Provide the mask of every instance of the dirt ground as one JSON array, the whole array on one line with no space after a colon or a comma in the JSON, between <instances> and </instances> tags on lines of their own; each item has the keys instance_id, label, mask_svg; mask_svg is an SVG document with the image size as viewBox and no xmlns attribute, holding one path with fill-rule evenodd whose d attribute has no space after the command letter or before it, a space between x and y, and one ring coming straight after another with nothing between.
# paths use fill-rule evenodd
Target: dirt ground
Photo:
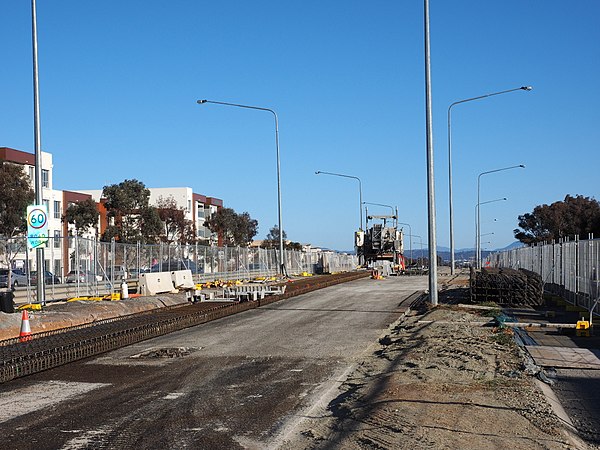
<instances>
[{"instance_id":1,"label":"dirt ground","mask_svg":"<svg viewBox=\"0 0 600 450\"><path fill-rule=\"evenodd\" d=\"M481 325L491 319L482 312L446 305L433 309L422 307L390 327L388 334L380 339L378 349L358 364L356 369L341 386L339 395L327 405L327 410L306 420L299 436L284 447L290 449L479 449L592 449L555 414L526 362L524 355L507 331ZM460 291L451 289L443 291L439 303L456 301ZM455 288L465 284L465 277L450 282L442 277L439 283L445 288Z\"/></svg>"}]
</instances>

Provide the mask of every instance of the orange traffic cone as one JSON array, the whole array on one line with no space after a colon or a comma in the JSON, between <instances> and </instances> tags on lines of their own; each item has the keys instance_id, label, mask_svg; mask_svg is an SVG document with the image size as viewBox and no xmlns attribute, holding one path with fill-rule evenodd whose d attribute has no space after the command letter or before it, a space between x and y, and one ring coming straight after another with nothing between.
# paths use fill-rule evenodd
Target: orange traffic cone
<instances>
[{"instance_id":1,"label":"orange traffic cone","mask_svg":"<svg viewBox=\"0 0 600 450\"><path fill-rule=\"evenodd\" d=\"M23 310L22 317L22 322L20 332L20 342L24 342L30 340L31 340L31 335L32 335L30 326L29 321L27 310Z\"/></svg>"}]
</instances>

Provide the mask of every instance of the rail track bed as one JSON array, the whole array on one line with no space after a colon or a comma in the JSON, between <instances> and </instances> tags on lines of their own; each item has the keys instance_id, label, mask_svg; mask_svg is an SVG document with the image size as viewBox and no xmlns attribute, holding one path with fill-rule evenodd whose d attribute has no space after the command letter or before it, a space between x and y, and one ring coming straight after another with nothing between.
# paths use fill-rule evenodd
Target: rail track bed
<instances>
[{"instance_id":1,"label":"rail track bed","mask_svg":"<svg viewBox=\"0 0 600 450\"><path fill-rule=\"evenodd\" d=\"M0 383L28 375L113 350L145 340L204 323L281 300L337 284L369 276L367 271L359 271L307 278L288 283L284 294L270 296L260 300L235 303L200 303L172 306L62 329L33 334L27 341L21 342L19 338L0 341Z\"/></svg>"}]
</instances>

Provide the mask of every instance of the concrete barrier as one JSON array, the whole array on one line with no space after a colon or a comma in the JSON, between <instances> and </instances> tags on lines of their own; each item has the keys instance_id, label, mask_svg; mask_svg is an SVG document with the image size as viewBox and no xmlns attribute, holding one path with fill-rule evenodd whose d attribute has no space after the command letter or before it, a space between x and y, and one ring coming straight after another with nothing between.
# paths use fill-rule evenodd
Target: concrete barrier
<instances>
[{"instance_id":1,"label":"concrete barrier","mask_svg":"<svg viewBox=\"0 0 600 450\"><path fill-rule=\"evenodd\" d=\"M172 275L171 272L153 272L151 273L146 273L140 274L139 283L139 293L143 295L153 295L162 293L177 292L173 285Z\"/></svg>"},{"instance_id":2,"label":"concrete barrier","mask_svg":"<svg viewBox=\"0 0 600 450\"><path fill-rule=\"evenodd\" d=\"M191 270L180 270L178 271L172 271L171 276L172 282L175 289L194 289L195 285L192 274Z\"/></svg>"}]
</instances>

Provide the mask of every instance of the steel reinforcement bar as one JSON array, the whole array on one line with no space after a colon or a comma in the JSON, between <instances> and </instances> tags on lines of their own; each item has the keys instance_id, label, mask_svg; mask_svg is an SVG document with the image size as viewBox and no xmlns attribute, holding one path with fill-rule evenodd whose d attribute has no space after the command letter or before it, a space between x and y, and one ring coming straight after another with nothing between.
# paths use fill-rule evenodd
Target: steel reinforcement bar
<instances>
[{"instance_id":1,"label":"steel reinforcement bar","mask_svg":"<svg viewBox=\"0 0 600 450\"><path fill-rule=\"evenodd\" d=\"M19 338L0 341L0 383L110 351L145 340L204 323L281 300L337 284L358 279L368 276L368 272L351 272L301 281L295 286L289 285L284 294L267 297L261 300L244 302L233 304L229 303L217 304L198 303L185 306L174 306L100 321L89 324L33 334L30 340L21 343Z\"/></svg>"}]
</instances>

